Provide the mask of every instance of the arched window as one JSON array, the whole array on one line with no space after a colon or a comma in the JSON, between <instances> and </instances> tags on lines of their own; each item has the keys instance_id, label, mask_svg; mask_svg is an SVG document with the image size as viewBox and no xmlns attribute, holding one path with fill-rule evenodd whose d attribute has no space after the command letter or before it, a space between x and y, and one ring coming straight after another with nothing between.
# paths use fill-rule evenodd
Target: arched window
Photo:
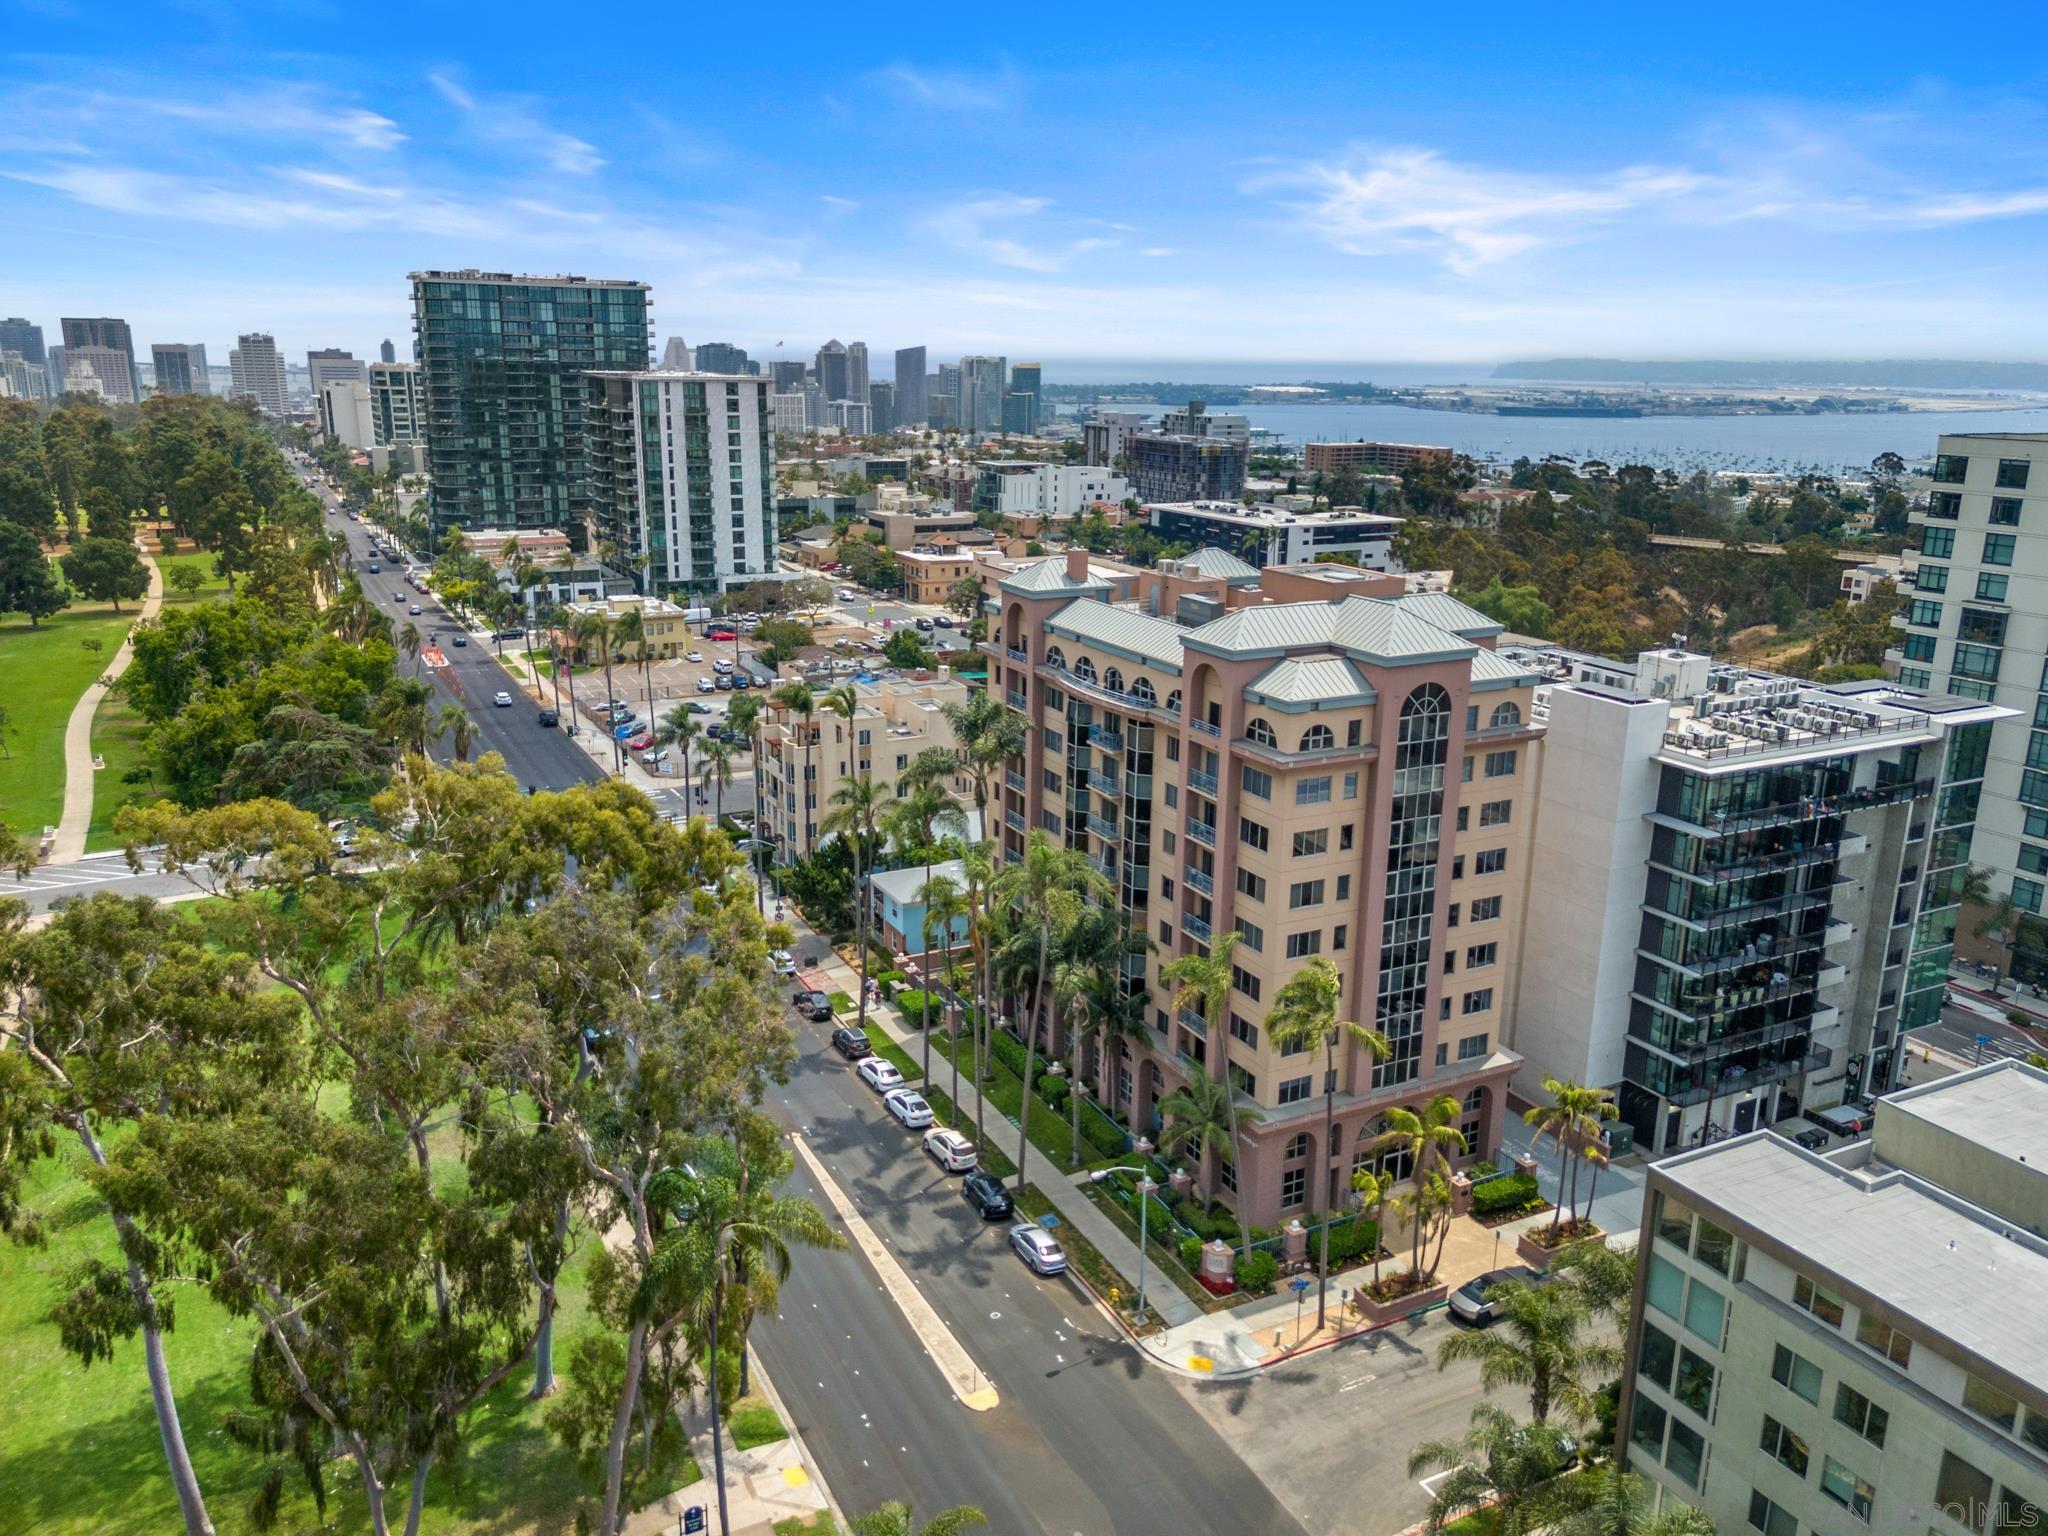
<instances>
[{"instance_id":1,"label":"arched window","mask_svg":"<svg viewBox=\"0 0 2048 1536\"><path fill-rule=\"evenodd\" d=\"M1093 662L1085 656L1077 659L1072 668L1073 675L1077 680L1089 684L1096 683L1096 672Z\"/></svg>"},{"instance_id":2,"label":"arched window","mask_svg":"<svg viewBox=\"0 0 2048 1536\"><path fill-rule=\"evenodd\" d=\"M1182 703L1182 695L1180 689L1173 689L1167 697L1164 707L1168 713L1177 715L1181 713Z\"/></svg>"},{"instance_id":3,"label":"arched window","mask_svg":"<svg viewBox=\"0 0 2048 1536\"><path fill-rule=\"evenodd\" d=\"M1064 669L1066 665L1062 647L1052 645L1045 654L1046 664L1057 669Z\"/></svg>"},{"instance_id":4,"label":"arched window","mask_svg":"<svg viewBox=\"0 0 2048 1536\"><path fill-rule=\"evenodd\" d=\"M1398 729L1397 768L1417 767L1443 763L1446 759L1451 717L1451 702L1448 694L1440 685L1429 683L1418 688L1403 702Z\"/></svg>"},{"instance_id":5,"label":"arched window","mask_svg":"<svg viewBox=\"0 0 2048 1536\"><path fill-rule=\"evenodd\" d=\"M1328 726L1318 723L1302 734L1299 751L1318 751L1333 748L1335 744L1334 734Z\"/></svg>"},{"instance_id":6,"label":"arched window","mask_svg":"<svg viewBox=\"0 0 2048 1536\"><path fill-rule=\"evenodd\" d=\"M1381 1173L1390 1173L1397 1179L1406 1179L1413 1168L1412 1151L1398 1144L1381 1147L1376 1143L1391 1128L1387 1118L1383 1113L1359 1127L1353 1159L1353 1170L1370 1167Z\"/></svg>"},{"instance_id":7,"label":"arched window","mask_svg":"<svg viewBox=\"0 0 2048 1536\"><path fill-rule=\"evenodd\" d=\"M1273 747L1277 745L1277 738L1270 724L1262 717L1255 717L1247 724L1246 731L1247 739L1262 746Z\"/></svg>"},{"instance_id":8,"label":"arched window","mask_svg":"<svg viewBox=\"0 0 2048 1536\"><path fill-rule=\"evenodd\" d=\"M1157 695L1153 684L1146 676L1138 675L1131 681L1130 690L1132 697L1142 704L1150 705L1157 703Z\"/></svg>"},{"instance_id":9,"label":"arched window","mask_svg":"<svg viewBox=\"0 0 2048 1536\"><path fill-rule=\"evenodd\" d=\"M1306 1132L1295 1134L1286 1145L1282 1159L1291 1160L1308 1157L1310 1150L1310 1138Z\"/></svg>"},{"instance_id":10,"label":"arched window","mask_svg":"<svg viewBox=\"0 0 2048 1536\"><path fill-rule=\"evenodd\" d=\"M1123 676L1118 668L1111 666L1103 674L1102 686L1110 692L1120 693L1124 691Z\"/></svg>"},{"instance_id":11,"label":"arched window","mask_svg":"<svg viewBox=\"0 0 2048 1536\"><path fill-rule=\"evenodd\" d=\"M1518 726L1521 722L1521 714L1519 708L1513 701L1501 703L1492 713L1489 723L1493 728Z\"/></svg>"}]
</instances>

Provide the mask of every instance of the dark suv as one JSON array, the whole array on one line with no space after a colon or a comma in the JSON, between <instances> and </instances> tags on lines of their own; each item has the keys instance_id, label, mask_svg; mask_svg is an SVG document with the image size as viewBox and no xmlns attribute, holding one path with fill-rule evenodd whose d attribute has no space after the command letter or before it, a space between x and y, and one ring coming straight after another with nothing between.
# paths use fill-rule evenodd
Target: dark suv
<instances>
[{"instance_id":1,"label":"dark suv","mask_svg":"<svg viewBox=\"0 0 2048 1536\"><path fill-rule=\"evenodd\" d=\"M554 708L543 708L537 712L537 723L544 728L553 728L559 726L559 714Z\"/></svg>"},{"instance_id":2,"label":"dark suv","mask_svg":"<svg viewBox=\"0 0 2048 1536\"><path fill-rule=\"evenodd\" d=\"M849 1060L857 1061L873 1053L868 1036L861 1029L850 1027L839 1027L832 1033L831 1041L832 1047Z\"/></svg>"},{"instance_id":3,"label":"dark suv","mask_svg":"<svg viewBox=\"0 0 2048 1536\"><path fill-rule=\"evenodd\" d=\"M978 1212L984 1220L1009 1219L1014 1213L1014 1206L1011 1196L997 1177L985 1171L978 1170L967 1175L962 1184L963 1196Z\"/></svg>"},{"instance_id":4,"label":"dark suv","mask_svg":"<svg viewBox=\"0 0 2048 1536\"><path fill-rule=\"evenodd\" d=\"M833 1016L828 995L822 991L800 988L792 994L792 1003L800 1015L812 1021L829 1021Z\"/></svg>"}]
</instances>

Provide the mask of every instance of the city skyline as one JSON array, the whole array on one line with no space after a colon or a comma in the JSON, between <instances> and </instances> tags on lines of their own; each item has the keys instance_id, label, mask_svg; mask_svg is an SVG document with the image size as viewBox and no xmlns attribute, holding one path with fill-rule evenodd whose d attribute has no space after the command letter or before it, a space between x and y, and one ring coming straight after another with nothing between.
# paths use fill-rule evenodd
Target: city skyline
<instances>
[{"instance_id":1,"label":"city skyline","mask_svg":"<svg viewBox=\"0 0 2048 1536\"><path fill-rule=\"evenodd\" d=\"M2027 255L2048 213L2048 171L2037 164L2039 93L2016 59L1950 75L1886 46L1883 31L1772 11L1769 55L1666 57L1621 30L1559 32L1540 15L1508 17L1448 63L1426 18L1377 18L1372 36L1265 33L1224 59L1172 36L1099 37L1087 70L1136 84L1070 114L1078 79L1053 46L964 31L949 57L828 21L811 65L735 66L691 82L688 117L662 106L685 82L655 78L621 94L596 46L565 36L538 58L453 25L454 51L393 71L382 54L311 51L298 17L129 9L110 53L84 57L64 18L22 6L10 26L18 111L0 144L0 210L15 226L64 238L74 257L55 270L25 241L0 262L10 312L126 314L142 337L191 336L218 350L259 318L288 355L337 344L363 355L405 324L404 272L427 267L626 274L652 285L664 334L727 336L765 360L783 338L799 357L831 334L927 344L937 354L1088 358L1489 360L1561 354L1895 357L1901 338L1940 336L1946 356L2027 357L2048 333ZM715 126L781 91L809 103L742 137ZM165 67L186 82L143 122L119 105ZM1168 124L1148 104L1164 82L1214 109ZM1825 54L1842 86L1817 84L1803 60ZM643 58L662 58L663 19L652 18ZM379 35L377 6L351 35ZM1199 177L1143 173L1199 165ZM1280 74L1285 92L1246 84Z\"/></svg>"}]
</instances>

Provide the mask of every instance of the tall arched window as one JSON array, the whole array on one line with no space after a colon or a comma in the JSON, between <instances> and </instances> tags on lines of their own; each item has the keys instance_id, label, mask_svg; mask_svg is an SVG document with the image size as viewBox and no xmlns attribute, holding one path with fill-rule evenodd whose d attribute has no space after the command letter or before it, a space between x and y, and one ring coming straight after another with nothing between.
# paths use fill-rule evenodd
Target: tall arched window
<instances>
[{"instance_id":1,"label":"tall arched window","mask_svg":"<svg viewBox=\"0 0 2048 1536\"><path fill-rule=\"evenodd\" d=\"M1064 669L1066 665L1062 647L1053 646L1045 653L1045 660L1048 665L1056 669Z\"/></svg>"},{"instance_id":2,"label":"tall arched window","mask_svg":"<svg viewBox=\"0 0 2048 1536\"><path fill-rule=\"evenodd\" d=\"M1318 723L1302 734L1299 751L1312 751L1325 750L1335 747L1335 736L1328 726Z\"/></svg>"},{"instance_id":3,"label":"tall arched window","mask_svg":"<svg viewBox=\"0 0 2048 1536\"><path fill-rule=\"evenodd\" d=\"M1102 686L1109 691L1122 694L1124 688L1123 676L1118 668L1111 666L1103 674Z\"/></svg>"},{"instance_id":4,"label":"tall arched window","mask_svg":"<svg viewBox=\"0 0 2048 1536\"><path fill-rule=\"evenodd\" d=\"M1519 708L1513 701L1501 703L1492 713L1489 721L1490 727L1510 727L1521 724L1521 714Z\"/></svg>"},{"instance_id":5,"label":"tall arched window","mask_svg":"<svg viewBox=\"0 0 2048 1536\"><path fill-rule=\"evenodd\" d=\"M1157 695L1153 684L1146 676L1138 675L1131 681L1130 690L1132 697L1140 703L1149 705L1157 703Z\"/></svg>"},{"instance_id":6,"label":"tall arched window","mask_svg":"<svg viewBox=\"0 0 2048 1536\"><path fill-rule=\"evenodd\" d=\"M1246 731L1247 739L1262 746L1273 747L1277 745L1277 738L1270 724L1262 717L1255 717L1247 724Z\"/></svg>"},{"instance_id":7,"label":"tall arched window","mask_svg":"<svg viewBox=\"0 0 2048 1536\"><path fill-rule=\"evenodd\" d=\"M1092 684L1096 682L1096 672L1092 660L1082 657L1077 659L1072 668L1072 673L1075 678L1083 683Z\"/></svg>"}]
</instances>

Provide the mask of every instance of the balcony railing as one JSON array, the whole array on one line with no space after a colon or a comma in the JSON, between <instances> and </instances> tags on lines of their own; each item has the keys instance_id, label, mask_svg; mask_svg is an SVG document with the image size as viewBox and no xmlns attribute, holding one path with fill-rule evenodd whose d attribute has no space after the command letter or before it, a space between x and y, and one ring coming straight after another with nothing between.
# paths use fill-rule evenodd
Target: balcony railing
<instances>
[{"instance_id":1,"label":"balcony railing","mask_svg":"<svg viewBox=\"0 0 2048 1536\"><path fill-rule=\"evenodd\" d=\"M1013 830L1020 832L1026 831L1027 825L1023 813L1014 809L1006 809L1004 815L1005 825Z\"/></svg>"},{"instance_id":2,"label":"balcony railing","mask_svg":"<svg viewBox=\"0 0 2048 1536\"><path fill-rule=\"evenodd\" d=\"M1191 769L1189 775L1190 787L1198 792L1212 797L1216 796L1218 785L1217 775L1197 770Z\"/></svg>"},{"instance_id":3,"label":"balcony railing","mask_svg":"<svg viewBox=\"0 0 2048 1536\"><path fill-rule=\"evenodd\" d=\"M1208 873L1195 866L1189 866L1184 870L1183 879L1187 887L1206 895L1213 895L1213 879Z\"/></svg>"},{"instance_id":4,"label":"balcony railing","mask_svg":"<svg viewBox=\"0 0 2048 1536\"><path fill-rule=\"evenodd\" d=\"M1190 912L1183 921L1184 931L1191 937L1202 942L1207 942L1211 937L1212 931L1209 922Z\"/></svg>"},{"instance_id":5,"label":"balcony railing","mask_svg":"<svg viewBox=\"0 0 2048 1536\"><path fill-rule=\"evenodd\" d=\"M1005 653L1009 659L1022 663L1030 661L1028 651L1022 648L1014 647L1006 647Z\"/></svg>"},{"instance_id":6,"label":"balcony railing","mask_svg":"<svg viewBox=\"0 0 2048 1536\"><path fill-rule=\"evenodd\" d=\"M1745 1070L1731 1071L1720 1076L1713 1082L1671 1092L1663 1096L1671 1105L1689 1106L1733 1095L1748 1089L1823 1068L1831 1064L1832 1050L1826 1047L1813 1047L1803 1053Z\"/></svg>"},{"instance_id":7,"label":"balcony railing","mask_svg":"<svg viewBox=\"0 0 2048 1536\"><path fill-rule=\"evenodd\" d=\"M1026 693L1021 690L1012 689L1006 691L1006 702L1010 707L1019 711L1026 711L1028 707Z\"/></svg>"},{"instance_id":8,"label":"balcony railing","mask_svg":"<svg viewBox=\"0 0 2048 1536\"><path fill-rule=\"evenodd\" d=\"M1770 825L1785 825L1837 816L1868 808L1932 795L1936 780L1929 778L1911 782L1875 785L1830 796L1811 796L1734 814L1714 812L1701 819L1678 812L1655 812L1649 813L1703 836L1730 835Z\"/></svg>"},{"instance_id":9,"label":"balcony railing","mask_svg":"<svg viewBox=\"0 0 2048 1536\"><path fill-rule=\"evenodd\" d=\"M1121 775L1117 767L1103 768L1099 766L1088 771L1089 784L1100 793L1113 797L1120 793L1122 785Z\"/></svg>"},{"instance_id":10,"label":"balcony railing","mask_svg":"<svg viewBox=\"0 0 2048 1536\"><path fill-rule=\"evenodd\" d=\"M1026 791L1026 780L1022 773L1013 769L1005 769L1005 782L1008 788L1020 794Z\"/></svg>"},{"instance_id":11,"label":"balcony railing","mask_svg":"<svg viewBox=\"0 0 2048 1536\"><path fill-rule=\"evenodd\" d=\"M1090 725L1088 733L1088 741L1093 745L1106 750L1117 752L1123 750L1124 740L1121 732L1113 728L1096 725Z\"/></svg>"},{"instance_id":12,"label":"balcony railing","mask_svg":"<svg viewBox=\"0 0 2048 1536\"><path fill-rule=\"evenodd\" d=\"M1086 818L1086 823L1092 834L1114 843L1120 835L1115 821L1090 813Z\"/></svg>"},{"instance_id":13,"label":"balcony railing","mask_svg":"<svg viewBox=\"0 0 2048 1536\"><path fill-rule=\"evenodd\" d=\"M1181 1008L1177 1014L1178 1021L1196 1038L1206 1039L1208 1034L1207 1022L1200 1013L1191 1008Z\"/></svg>"},{"instance_id":14,"label":"balcony railing","mask_svg":"<svg viewBox=\"0 0 2048 1536\"><path fill-rule=\"evenodd\" d=\"M1196 731L1212 737L1220 737L1220 727L1216 724L1200 719L1194 719L1189 722Z\"/></svg>"},{"instance_id":15,"label":"balcony railing","mask_svg":"<svg viewBox=\"0 0 2048 1536\"><path fill-rule=\"evenodd\" d=\"M1216 830L1212 823L1202 822L1190 817L1186 823L1186 831L1188 836L1195 841L1211 848L1216 847Z\"/></svg>"},{"instance_id":16,"label":"balcony railing","mask_svg":"<svg viewBox=\"0 0 2048 1536\"><path fill-rule=\"evenodd\" d=\"M1118 877L1118 871L1113 861L1105 856L1089 855L1088 860L1089 865L1099 874L1108 880L1115 881Z\"/></svg>"}]
</instances>

